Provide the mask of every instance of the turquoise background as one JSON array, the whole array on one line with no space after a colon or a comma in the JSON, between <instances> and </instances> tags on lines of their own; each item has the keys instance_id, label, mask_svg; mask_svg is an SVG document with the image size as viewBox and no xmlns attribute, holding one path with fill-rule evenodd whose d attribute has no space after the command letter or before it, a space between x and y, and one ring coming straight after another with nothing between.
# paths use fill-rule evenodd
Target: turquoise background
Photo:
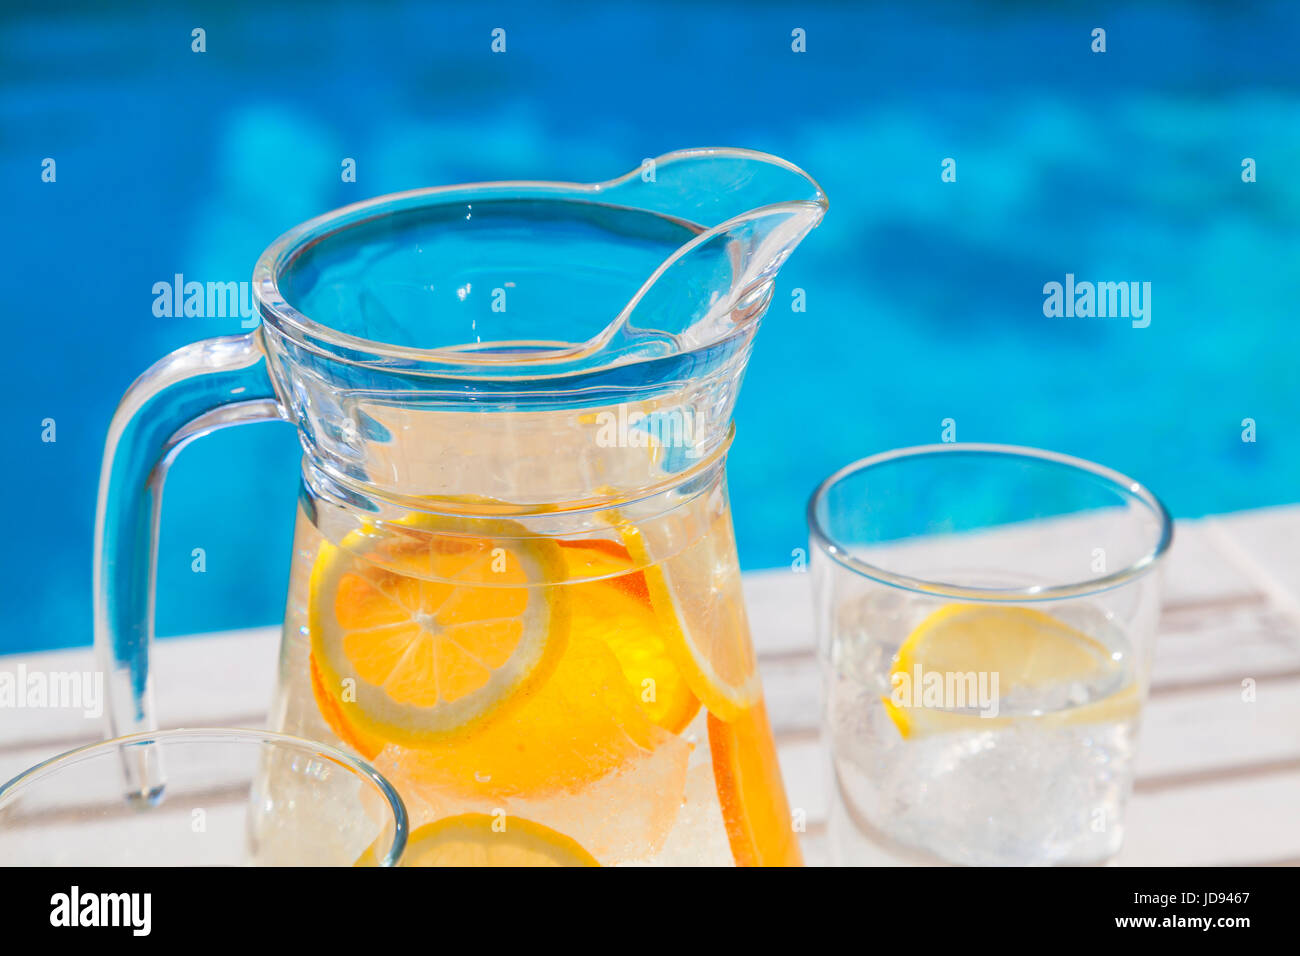
<instances>
[{"instance_id":1,"label":"turquoise background","mask_svg":"<svg viewBox=\"0 0 1300 956\"><path fill-rule=\"evenodd\" d=\"M203 281L245 281L260 250L290 225L346 202L402 188L497 178L605 179L677 146L740 145L781 154L814 174L831 198L831 213L784 270L748 376L729 473L744 566L782 567L805 542L804 499L819 479L842 463L889 447L938 441L943 419L955 419L958 440L1029 443L1095 459L1145 480L1182 517L1300 500L1297 287L1300 283L1300 77L1295 68L1300 9L1296 4L920 4L708 2L601 5L352 3L7 6L0 18L0 180L4 185L4 494L11 528L0 561L6 596L0 652L90 643L91 543L100 454L112 407L134 376L167 351L198 338L239 330L238 319L154 317L152 286L179 273ZM299 448L288 426L261 424L210 436L183 452L167 486L159 567L158 632L172 635L274 622L282 616ZM1143 330L1120 320L1044 318L1042 285L1065 277L1152 282L1152 325ZM357 159L358 182L340 182L341 157ZM489 52L492 28L507 29L507 53ZM1258 183L1241 182L1242 157L1258 161ZM42 158L57 159L57 183L40 182ZM957 183L940 182L942 158L957 159ZM807 313L789 312L791 289L806 290ZM191 53L190 30L207 30L207 53ZM207 573L190 572L192 548L205 548ZM1092 53L1090 32L1106 28L1108 52ZM57 420L57 442L41 442L42 419ZM807 53L791 52L793 28L806 30ZM1242 443L1242 419L1256 420L1258 441Z\"/></svg>"}]
</instances>

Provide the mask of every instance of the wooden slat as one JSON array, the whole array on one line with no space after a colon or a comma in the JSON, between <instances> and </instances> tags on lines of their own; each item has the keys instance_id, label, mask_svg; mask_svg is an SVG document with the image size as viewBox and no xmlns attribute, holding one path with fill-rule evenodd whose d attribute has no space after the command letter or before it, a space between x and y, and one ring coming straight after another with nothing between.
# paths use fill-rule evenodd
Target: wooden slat
<instances>
[{"instance_id":1,"label":"wooden slat","mask_svg":"<svg viewBox=\"0 0 1300 956\"><path fill-rule=\"evenodd\" d=\"M1122 865L1160 865L1167 866L1260 864L1300 857L1300 827L1297 823L1297 808L1300 804L1300 767L1288 772L1249 776L1149 793L1135 792L1127 812L1125 844L1115 862Z\"/></svg>"},{"instance_id":2,"label":"wooden slat","mask_svg":"<svg viewBox=\"0 0 1300 956\"><path fill-rule=\"evenodd\" d=\"M1174 692L1181 688L1215 684L1240 686L1243 680L1265 681L1300 677L1300 629L1288 616L1267 607L1229 607L1204 609L1195 619L1184 615L1166 615L1156 644L1156 655L1153 667L1153 693Z\"/></svg>"},{"instance_id":3,"label":"wooden slat","mask_svg":"<svg viewBox=\"0 0 1300 956\"><path fill-rule=\"evenodd\" d=\"M808 572L778 571L767 570L746 573L743 577L743 587L752 637L756 652L761 656L774 656L793 653L811 652L814 646L811 576Z\"/></svg>"},{"instance_id":4,"label":"wooden slat","mask_svg":"<svg viewBox=\"0 0 1300 956\"><path fill-rule=\"evenodd\" d=\"M1173 546L1166 556L1161 570L1162 603L1166 611L1185 605L1196 606L1237 602L1253 597L1263 598L1259 583L1230 560L1222 549L1219 536L1205 520L1181 521L1176 524Z\"/></svg>"},{"instance_id":5,"label":"wooden slat","mask_svg":"<svg viewBox=\"0 0 1300 956\"><path fill-rule=\"evenodd\" d=\"M155 652L155 694L161 726L256 726L262 722L269 705L277 667L279 628L271 627L158 641ZM81 711L57 709L33 711L0 708L0 757L13 748L53 754L103 737L103 721L86 718ZM94 655L88 647L12 657L0 657L0 670L14 671L20 659L29 670L78 672L95 669Z\"/></svg>"},{"instance_id":6,"label":"wooden slat","mask_svg":"<svg viewBox=\"0 0 1300 956\"><path fill-rule=\"evenodd\" d=\"M1300 507L1270 508L1219 516L1206 520L1215 536L1216 544L1234 566L1257 583L1279 607L1300 621Z\"/></svg>"}]
</instances>

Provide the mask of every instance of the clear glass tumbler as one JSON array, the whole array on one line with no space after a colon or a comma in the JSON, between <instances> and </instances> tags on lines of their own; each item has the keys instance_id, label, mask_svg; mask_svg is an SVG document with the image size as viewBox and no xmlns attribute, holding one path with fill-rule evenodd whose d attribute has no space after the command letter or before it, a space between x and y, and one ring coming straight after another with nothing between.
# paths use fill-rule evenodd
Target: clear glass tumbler
<instances>
[{"instance_id":1,"label":"clear glass tumbler","mask_svg":"<svg viewBox=\"0 0 1300 956\"><path fill-rule=\"evenodd\" d=\"M31 866L61 865L94 866L396 865L404 849L407 833L406 808L388 782L364 762L331 747L284 734L240 729L179 729L122 737L75 749L34 766L0 788L0 859L8 865ZM148 794L123 792L123 764L141 761L157 762L164 783Z\"/></svg>"},{"instance_id":2,"label":"clear glass tumbler","mask_svg":"<svg viewBox=\"0 0 1300 956\"><path fill-rule=\"evenodd\" d=\"M985 865L1089 864L1113 857L1123 840L1123 810L1131 787L1140 713L1147 693L1159 599L1155 567L1171 543L1172 522L1163 504L1144 486L1107 468L1052 452L1002 445L944 444L891 451L851 464L824 481L809 503L825 740L831 756L832 790L829 829L833 862L851 865L930 863Z\"/></svg>"}]
</instances>

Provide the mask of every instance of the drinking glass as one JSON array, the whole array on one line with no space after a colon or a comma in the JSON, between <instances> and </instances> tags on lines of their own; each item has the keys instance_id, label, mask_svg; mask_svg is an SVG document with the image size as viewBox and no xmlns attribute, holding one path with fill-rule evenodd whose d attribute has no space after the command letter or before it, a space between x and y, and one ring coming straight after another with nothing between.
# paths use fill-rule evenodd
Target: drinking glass
<instances>
[{"instance_id":1,"label":"drinking glass","mask_svg":"<svg viewBox=\"0 0 1300 956\"><path fill-rule=\"evenodd\" d=\"M975 865L1085 864L1106 861L1122 846L1124 806L1131 788L1140 712L1146 698L1158 608L1157 563L1171 544L1172 522L1162 503L1142 485L1108 468L1057 453L1003 445L943 444L891 451L858 461L833 474L815 492L809 505L819 658L823 681L823 727L831 758L832 791L829 826L833 862L844 864L952 863Z\"/></svg>"},{"instance_id":2,"label":"drinking glass","mask_svg":"<svg viewBox=\"0 0 1300 956\"><path fill-rule=\"evenodd\" d=\"M288 735L257 730L221 729L179 729L121 737L75 749L36 765L0 787L0 858L8 865L161 866L297 865L302 866L395 865L403 851L407 834L406 809L389 783L366 763L328 746ZM124 787L123 764L150 761L148 778L164 781L149 792L127 792Z\"/></svg>"}]
</instances>

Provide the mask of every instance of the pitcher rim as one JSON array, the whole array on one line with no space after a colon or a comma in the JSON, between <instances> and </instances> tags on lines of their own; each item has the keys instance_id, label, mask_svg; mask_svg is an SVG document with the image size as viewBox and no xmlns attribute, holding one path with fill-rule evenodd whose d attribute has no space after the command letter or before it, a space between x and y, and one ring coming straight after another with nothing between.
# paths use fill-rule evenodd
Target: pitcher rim
<instances>
[{"instance_id":1,"label":"pitcher rim","mask_svg":"<svg viewBox=\"0 0 1300 956\"><path fill-rule=\"evenodd\" d=\"M525 191L586 194L570 201L597 201L603 192L639 176L644 163L617 177L593 183L538 180L499 180L426 187L384 194L339 207L298 224L275 239L258 258L253 271L252 292L262 321L301 347L343 364L390 367L392 360L442 366L486 367L499 366L537 366L540 378L584 374L594 369L546 374L545 366L582 358L598 351L618 330L645 293L671 265L694 248L749 221L784 210L820 209L816 226L830 204L824 190L810 174L789 161L769 153L738 147L697 147L671 151L651 160L655 165L688 158L713 157L747 159L783 168L808 182L816 197L760 205L708 228L692 223L701 231L660 263L619 313L591 339L567 347L506 356L456 347L425 348L390 344L345 333L313 319L288 303L278 287L291 262L311 247L342 230L391 215L419 200L472 191L489 194ZM682 351L685 356L728 342L749 330L753 320L740 322L728 334ZM618 360L595 367L632 366L661 358L657 355ZM747 290L735 290L732 298L740 298ZM634 208L611 202L611 208ZM403 371L420 371L406 366Z\"/></svg>"}]
</instances>

